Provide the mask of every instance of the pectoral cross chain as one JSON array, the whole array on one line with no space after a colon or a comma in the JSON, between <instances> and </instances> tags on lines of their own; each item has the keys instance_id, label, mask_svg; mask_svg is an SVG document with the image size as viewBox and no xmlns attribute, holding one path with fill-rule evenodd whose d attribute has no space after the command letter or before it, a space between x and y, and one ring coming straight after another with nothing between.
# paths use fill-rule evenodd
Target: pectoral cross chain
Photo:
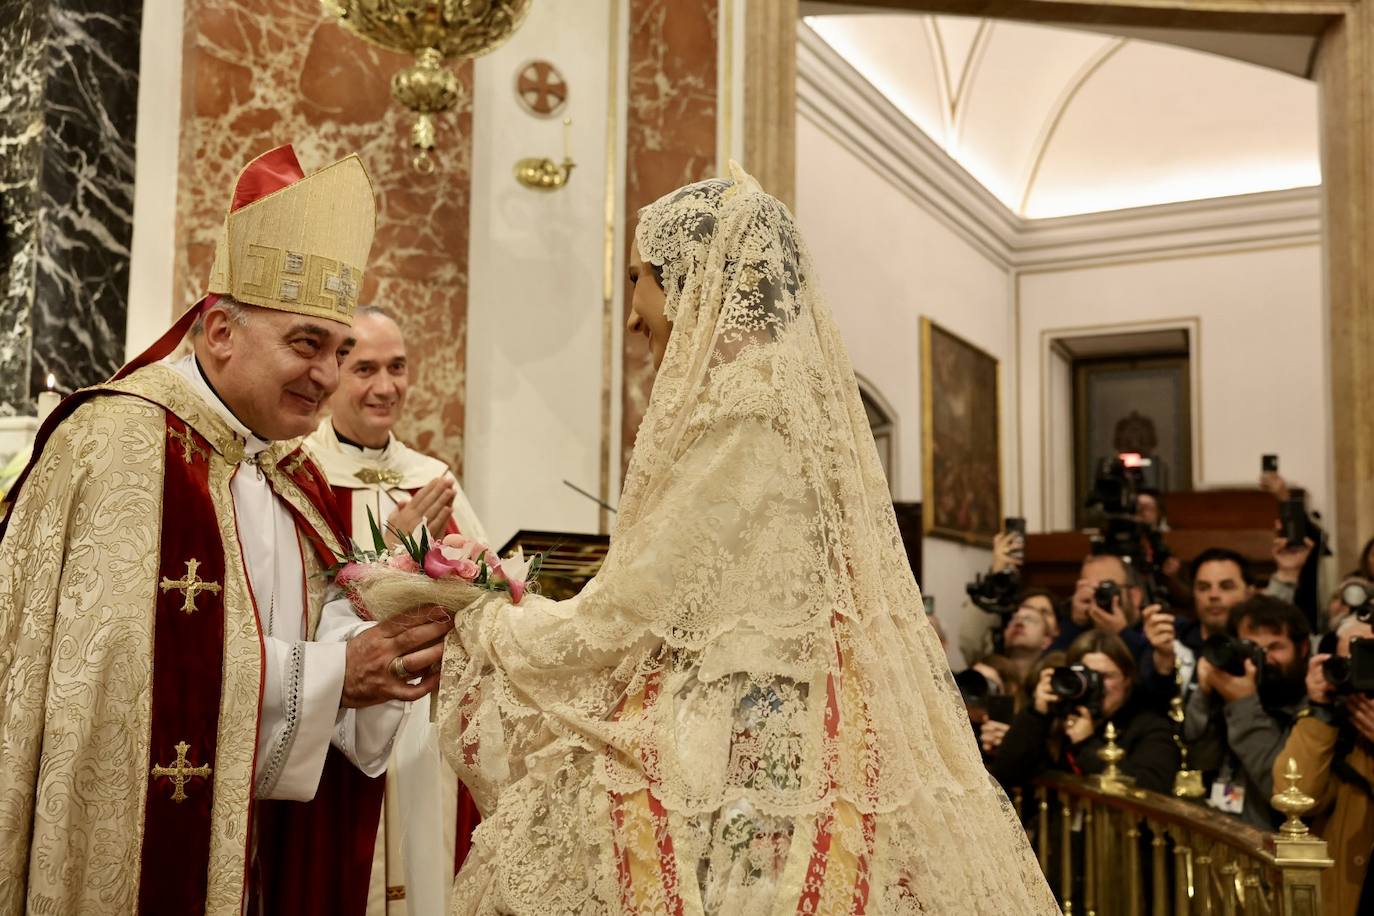
<instances>
[{"instance_id":1,"label":"pectoral cross chain","mask_svg":"<svg viewBox=\"0 0 1374 916\"><path fill-rule=\"evenodd\" d=\"M160 584L161 591L165 592L175 589L183 592L185 599L181 609L185 614L190 614L198 609L196 605L196 596L203 591L218 595L222 587L217 583L201 580L197 574L199 561L195 558L186 561L186 573L183 578L176 580L164 577Z\"/></svg>"}]
</instances>

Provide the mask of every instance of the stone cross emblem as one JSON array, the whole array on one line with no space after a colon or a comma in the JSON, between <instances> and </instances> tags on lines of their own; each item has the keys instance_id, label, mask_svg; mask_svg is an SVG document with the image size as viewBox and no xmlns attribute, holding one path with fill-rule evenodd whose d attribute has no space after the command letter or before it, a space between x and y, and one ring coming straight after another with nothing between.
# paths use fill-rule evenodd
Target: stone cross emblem
<instances>
[{"instance_id":1,"label":"stone cross emblem","mask_svg":"<svg viewBox=\"0 0 1374 916\"><path fill-rule=\"evenodd\" d=\"M160 584L161 591L165 592L175 589L183 592L185 599L181 609L188 615L198 609L196 605L196 596L203 591L218 595L221 589L219 584L202 580L197 575L199 561L195 558L186 561L186 573L183 578L176 580L164 577Z\"/></svg>"},{"instance_id":2,"label":"stone cross emblem","mask_svg":"<svg viewBox=\"0 0 1374 916\"><path fill-rule=\"evenodd\" d=\"M209 779L213 769L207 764L194 767L189 766L186 756L190 748L188 742L182 741L174 746L178 754L172 766L154 765L151 769L151 776L156 777L170 777L174 783L174 790L171 800L179 804L187 799L185 784L194 778Z\"/></svg>"},{"instance_id":3,"label":"stone cross emblem","mask_svg":"<svg viewBox=\"0 0 1374 916\"><path fill-rule=\"evenodd\" d=\"M518 72L516 80L516 95L520 103L529 113L542 117L552 117L562 110L568 98L568 86L562 75L552 63L546 60L536 60L529 63Z\"/></svg>"}]
</instances>

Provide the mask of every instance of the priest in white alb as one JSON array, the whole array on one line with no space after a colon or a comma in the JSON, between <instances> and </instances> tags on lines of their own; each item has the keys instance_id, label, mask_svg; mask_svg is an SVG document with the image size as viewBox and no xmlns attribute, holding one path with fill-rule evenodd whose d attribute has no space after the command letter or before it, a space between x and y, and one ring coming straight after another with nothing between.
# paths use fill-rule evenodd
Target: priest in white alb
<instances>
[{"instance_id":1,"label":"priest in white alb","mask_svg":"<svg viewBox=\"0 0 1374 916\"><path fill-rule=\"evenodd\" d=\"M388 539L392 530L411 532L423 522L435 537L456 532L486 542L486 534L452 472L442 461L410 448L392 432L402 414L410 381L406 343L398 323L381 307L362 305L342 354L340 386L330 400L331 413L307 440L306 445L326 476L355 544L366 549L372 545L371 523L384 527ZM444 912L453 877L468 852L471 832L479 818L474 802L439 752L435 728L429 720L430 696L410 705L388 767L383 814L377 838L368 909L369 916L425 916Z\"/></svg>"},{"instance_id":2,"label":"priest in white alb","mask_svg":"<svg viewBox=\"0 0 1374 916\"><path fill-rule=\"evenodd\" d=\"M419 612L398 623L369 624L331 590L325 572L346 551L347 537L322 474L293 441L313 429L339 378L338 353L349 332L376 219L370 179L355 155L305 177L290 146L268 152L246 166L233 188L206 294L153 346L109 381L70 396L40 428L32 462L14 488L14 507L0 534L0 913L170 913L363 913L384 770L406 705L430 692L436 678L411 676L436 664L448 625ZM193 352L177 361L164 361L189 331Z\"/></svg>"}]
</instances>

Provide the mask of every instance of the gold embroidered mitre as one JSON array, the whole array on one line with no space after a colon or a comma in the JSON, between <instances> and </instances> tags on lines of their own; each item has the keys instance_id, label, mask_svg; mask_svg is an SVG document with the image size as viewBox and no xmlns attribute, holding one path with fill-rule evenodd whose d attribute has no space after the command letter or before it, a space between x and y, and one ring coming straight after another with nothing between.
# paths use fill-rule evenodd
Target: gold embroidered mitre
<instances>
[{"instance_id":1,"label":"gold embroidered mitre","mask_svg":"<svg viewBox=\"0 0 1374 916\"><path fill-rule=\"evenodd\" d=\"M230 208L221 230L207 292L230 296L239 302L352 325L375 228L375 201L371 181L359 158L355 154L258 197L250 186L263 181L259 174L271 170L270 156L299 169L288 146L263 155L245 167L236 183L235 205L246 196L250 201ZM265 179L280 184L280 175Z\"/></svg>"}]
</instances>

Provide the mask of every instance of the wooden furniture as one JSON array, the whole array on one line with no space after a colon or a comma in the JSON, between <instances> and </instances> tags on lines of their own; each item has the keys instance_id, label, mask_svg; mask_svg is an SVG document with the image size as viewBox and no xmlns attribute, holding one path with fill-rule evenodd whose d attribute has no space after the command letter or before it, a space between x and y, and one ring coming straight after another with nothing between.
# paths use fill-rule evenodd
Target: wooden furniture
<instances>
[{"instance_id":1,"label":"wooden furniture","mask_svg":"<svg viewBox=\"0 0 1374 916\"><path fill-rule=\"evenodd\" d=\"M1272 494L1257 490L1219 490L1166 494L1165 501L1171 530L1165 534L1165 543L1186 568L1194 557L1210 547L1228 547L1247 557L1260 580L1267 579L1274 569L1272 552L1278 505ZM1028 585L1047 588L1061 595L1072 594L1083 559L1091 552L1090 535L1084 532L1054 532L1028 535L1023 574Z\"/></svg>"}]
</instances>

